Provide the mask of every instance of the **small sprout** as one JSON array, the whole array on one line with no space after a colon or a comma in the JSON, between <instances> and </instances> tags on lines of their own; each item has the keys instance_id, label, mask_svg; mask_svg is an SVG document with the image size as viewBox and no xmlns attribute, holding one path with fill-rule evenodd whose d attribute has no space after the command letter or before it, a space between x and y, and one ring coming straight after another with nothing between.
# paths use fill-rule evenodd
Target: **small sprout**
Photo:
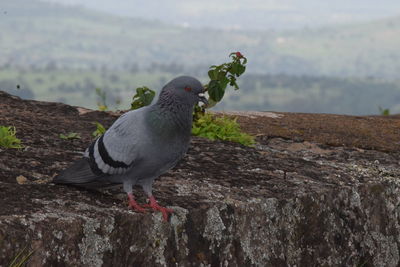
<instances>
[{"instance_id":1,"label":"small sprout","mask_svg":"<svg viewBox=\"0 0 400 267\"><path fill-rule=\"evenodd\" d=\"M77 133L72 132L70 133L66 134L68 135L61 134L58 136L62 139L67 140L77 139L81 139L80 135Z\"/></svg>"},{"instance_id":2,"label":"small sprout","mask_svg":"<svg viewBox=\"0 0 400 267\"><path fill-rule=\"evenodd\" d=\"M16 128L12 126L0 126L0 147L7 148L15 148L19 149L24 147L21 144L21 140L16 137Z\"/></svg>"},{"instance_id":3,"label":"small sprout","mask_svg":"<svg viewBox=\"0 0 400 267\"><path fill-rule=\"evenodd\" d=\"M99 88L95 88L97 97L98 95L99 101L98 100L97 105L100 111L107 111L108 109L108 107L106 103L106 92Z\"/></svg>"},{"instance_id":4,"label":"small sprout","mask_svg":"<svg viewBox=\"0 0 400 267\"><path fill-rule=\"evenodd\" d=\"M99 104L98 107L99 111L107 111L108 109L109 108L105 105L103 105Z\"/></svg>"},{"instance_id":5,"label":"small sprout","mask_svg":"<svg viewBox=\"0 0 400 267\"><path fill-rule=\"evenodd\" d=\"M378 108L379 108L380 115L386 116L390 115L390 109L387 108L385 109L379 106Z\"/></svg>"},{"instance_id":6,"label":"small sprout","mask_svg":"<svg viewBox=\"0 0 400 267\"><path fill-rule=\"evenodd\" d=\"M106 130L104 126L98 122L95 122L96 128L96 130L92 133L92 137L93 136L96 138L104 134Z\"/></svg>"},{"instance_id":7,"label":"small sprout","mask_svg":"<svg viewBox=\"0 0 400 267\"><path fill-rule=\"evenodd\" d=\"M26 247L20 251L13 259L11 263L10 262L9 267L19 267L26 266L28 262L32 255L33 255L34 251L28 252L26 254Z\"/></svg>"}]
</instances>

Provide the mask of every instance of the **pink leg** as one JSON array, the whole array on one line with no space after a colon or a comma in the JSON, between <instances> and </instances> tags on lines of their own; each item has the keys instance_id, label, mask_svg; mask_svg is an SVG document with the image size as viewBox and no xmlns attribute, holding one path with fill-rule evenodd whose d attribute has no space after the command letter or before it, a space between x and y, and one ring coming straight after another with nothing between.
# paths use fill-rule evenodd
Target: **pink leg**
<instances>
[{"instance_id":1,"label":"pink leg","mask_svg":"<svg viewBox=\"0 0 400 267\"><path fill-rule=\"evenodd\" d=\"M135 211L144 213L147 211L143 208L136 202L132 193L128 193L129 204L129 208L130 207Z\"/></svg>"},{"instance_id":2,"label":"pink leg","mask_svg":"<svg viewBox=\"0 0 400 267\"><path fill-rule=\"evenodd\" d=\"M171 209L166 208L159 205L154 196L149 196L150 204L146 204L142 206L147 207L149 207L153 209L155 211L159 211L162 213L164 221L168 221L168 213L172 213L175 212Z\"/></svg>"}]
</instances>

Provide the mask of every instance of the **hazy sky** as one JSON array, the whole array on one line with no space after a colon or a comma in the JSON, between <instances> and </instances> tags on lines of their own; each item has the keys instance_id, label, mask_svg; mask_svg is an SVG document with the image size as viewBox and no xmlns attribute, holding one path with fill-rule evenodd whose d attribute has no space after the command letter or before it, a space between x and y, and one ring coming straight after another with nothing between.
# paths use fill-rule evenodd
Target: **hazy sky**
<instances>
[{"instance_id":1,"label":"hazy sky","mask_svg":"<svg viewBox=\"0 0 400 267\"><path fill-rule=\"evenodd\" d=\"M150 0L46 0L46 1L83 6L114 14L126 16L160 20L164 22L187 26L204 27L254 29L273 29L310 27L331 24L368 20L396 15L400 15L400 0L337 0L333 1L313 0L216 0Z\"/></svg>"}]
</instances>

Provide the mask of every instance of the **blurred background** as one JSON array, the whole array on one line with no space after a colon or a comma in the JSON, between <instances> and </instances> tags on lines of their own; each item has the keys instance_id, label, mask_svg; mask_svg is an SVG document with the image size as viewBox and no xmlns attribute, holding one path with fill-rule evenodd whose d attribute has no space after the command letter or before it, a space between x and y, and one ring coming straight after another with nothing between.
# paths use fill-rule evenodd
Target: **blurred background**
<instances>
[{"instance_id":1,"label":"blurred background","mask_svg":"<svg viewBox=\"0 0 400 267\"><path fill-rule=\"evenodd\" d=\"M0 89L27 99L64 102L73 105L95 108L104 102L112 109L127 109L137 86L147 86L158 91L170 78L183 74L194 75L205 83L209 66L226 62L230 52L241 51L249 60L247 72L239 79L240 91L229 90L223 100L214 109L333 113L358 115L400 113L400 0L341 0L331 1L309 0L222 0L218 1L136 0L0 0Z\"/></svg>"}]
</instances>

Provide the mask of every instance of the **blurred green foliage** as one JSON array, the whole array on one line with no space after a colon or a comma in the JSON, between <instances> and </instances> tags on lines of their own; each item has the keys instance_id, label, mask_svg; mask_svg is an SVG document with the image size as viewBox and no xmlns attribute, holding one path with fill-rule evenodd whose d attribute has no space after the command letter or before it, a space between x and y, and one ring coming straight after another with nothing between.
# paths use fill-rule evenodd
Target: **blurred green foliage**
<instances>
[{"instance_id":1,"label":"blurred green foliage","mask_svg":"<svg viewBox=\"0 0 400 267\"><path fill-rule=\"evenodd\" d=\"M386 108L379 107L378 106L380 115L386 116L390 115L390 109Z\"/></svg>"},{"instance_id":2,"label":"blurred green foliage","mask_svg":"<svg viewBox=\"0 0 400 267\"><path fill-rule=\"evenodd\" d=\"M95 91L98 98L97 106L100 111L107 111L108 109L108 107L106 103L107 99L106 94L106 92L99 88L96 88Z\"/></svg>"},{"instance_id":3,"label":"blurred green foliage","mask_svg":"<svg viewBox=\"0 0 400 267\"><path fill-rule=\"evenodd\" d=\"M155 91L152 90L145 86L144 86L136 89L136 94L133 96L131 104L131 108L132 110L140 108L151 104L155 96Z\"/></svg>"},{"instance_id":4,"label":"blurred green foliage","mask_svg":"<svg viewBox=\"0 0 400 267\"><path fill-rule=\"evenodd\" d=\"M92 134L92 136L96 138L99 137L106 132L106 128L101 124L99 122L95 122L96 128L96 129Z\"/></svg>"},{"instance_id":5,"label":"blurred green foliage","mask_svg":"<svg viewBox=\"0 0 400 267\"><path fill-rule=\"evenodd\" d=\"M12 126L0 126L0 147L5 148L23 148L23 146L21 144L21 140L16 137L16 128Z\"/></svg>"},{"instance_id":6,"label":"blurred green foliage","mask_svg":"<svg viewBox=\"0 0 400 267\"><path fill-rule=\"evenodd\" d=\"M62 139L66 140L81 139L81 135L80 137L79 133L71 132L67 134L59 134L59 137Z\"/></svg>"}]
</instances>

